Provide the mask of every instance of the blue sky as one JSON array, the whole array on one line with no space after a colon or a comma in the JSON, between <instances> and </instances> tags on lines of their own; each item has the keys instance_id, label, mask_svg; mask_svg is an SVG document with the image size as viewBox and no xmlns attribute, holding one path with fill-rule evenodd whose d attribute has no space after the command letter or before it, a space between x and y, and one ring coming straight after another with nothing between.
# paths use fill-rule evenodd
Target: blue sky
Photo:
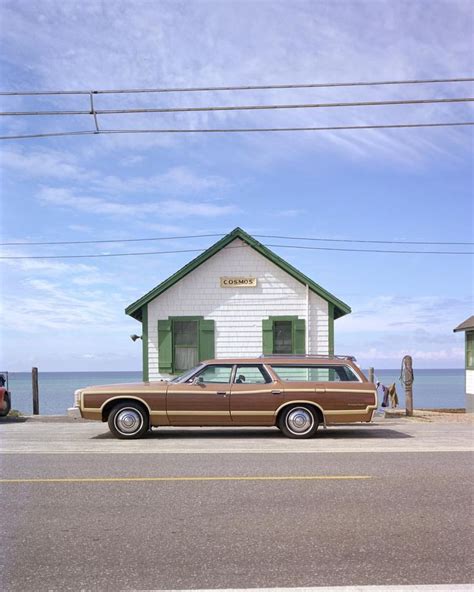
<instances>
[{"instance_id":1,"label":"blue sky","mask_svg":"<svg viewBox=\"0 0 474 592\"><path fill-rule=\"evenodd\" d=\"M1 142L1 242L119 239L230 232L237 225L254 234L352 239L473 242L472 131L468 128L446 128L309 133L164 136L91 136ZM3 1L0 7L2 89L7 90L141 88L386 80L473 76L473 14L471 2L386 2L382 1L336 2L145 2ZM193 253L103 259L1 260L2 336L0 366L18 372L36 365L43 371L78 370L132 370L141 368L141 348L128 337L141 329L138 323L124 315L124 308L190 260ZM335 322L336 351L354 354L364 366L399 367L402 356L410 352L418 368L463 367L463 338L451 329L473 313L472 256L409 255L298 250L278 247L274 250L353 308L353 313ZM103 127L204 126L300 126L473 120L468 103L295 111L102 116ZM185 106L379 100L472 95L472 84L451 85L204 93L119 97L115 106ZM207 248L218 237L141 243L55 247L3 246L2 255L49 255ZM92 128L89 118L51 118L39 120L11 118L2 122L2 133ZM6 98L1 110L87 108L87 99L75 97L32 99ZM111 108L111 97L98 97L97 107ZM266 245L283 242L262 238Z\"/></svg>"}]
</instances>

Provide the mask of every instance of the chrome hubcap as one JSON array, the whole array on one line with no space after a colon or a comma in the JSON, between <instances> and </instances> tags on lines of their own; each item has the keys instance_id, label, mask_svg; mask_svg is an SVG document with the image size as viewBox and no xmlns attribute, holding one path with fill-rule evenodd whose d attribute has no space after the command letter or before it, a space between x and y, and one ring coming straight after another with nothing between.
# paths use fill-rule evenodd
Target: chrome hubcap
<instances>
[{"instance_id":1,"label":"chrome hubcap","mask_svg":"<svg viewBox=\"0 0 474 592\"><path fill-rule=\"evenodd\" d=\"M293 408L288 414L286 419L286 423L289 430L294 433L298 434L302 434L306 433L311 430L314 424L314 419L311 413L307 409L301 408Z\"/></svg>"},{"instance_id":2,"label":"chrome hubcap","mask_svg":"<svg viewBox=\"0 0 474 592\"><path fill-rule=\"evenodd\" d=\"M143 418L141 414L134 409L127 408L121 410L116 416L115 420L115 424L118 430L123 433L127 434L131 434L137 432L142 427L143 423Z\"/></svg>"}]
</instances>

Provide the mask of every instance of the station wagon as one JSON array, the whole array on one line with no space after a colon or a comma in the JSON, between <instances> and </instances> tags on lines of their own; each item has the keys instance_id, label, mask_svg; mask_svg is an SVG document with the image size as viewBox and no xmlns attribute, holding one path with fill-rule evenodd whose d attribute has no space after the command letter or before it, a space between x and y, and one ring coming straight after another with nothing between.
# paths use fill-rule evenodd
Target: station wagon
<instances>
[{"instance_id":1,"label":"station wagon","mask_svg":"<svg viewBox=\"0 0 474 592\"><path fill-rule=\"evenodd\" d=\"M142 437L152 427L171 426L277 426L288 438L309 438L314 436L319 426L353 422L370 422L377 405L376 385L368 381L351 356L263 356L258 358L218 359L204 361L194 368L169 381L86 387L75 392L75 402L83 418L108 422L109 429L117 438L130 439Z\"/></svg>"}]
</instances>

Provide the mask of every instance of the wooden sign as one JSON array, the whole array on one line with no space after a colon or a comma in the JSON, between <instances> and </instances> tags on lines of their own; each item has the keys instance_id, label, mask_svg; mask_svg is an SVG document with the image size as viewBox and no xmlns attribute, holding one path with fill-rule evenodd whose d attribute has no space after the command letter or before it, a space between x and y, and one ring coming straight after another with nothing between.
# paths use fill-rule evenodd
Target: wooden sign
<instances>
[{"instance_id":1,"label":"wooden sign","mask_svg":"<svg viewBox=\"0 0 474 592\"><path fill-rule=\"evenodd\" d=\"M252 288L257 287L257 278L253 277L220 277L220 288Z\"/></svg>"}]
</instances>

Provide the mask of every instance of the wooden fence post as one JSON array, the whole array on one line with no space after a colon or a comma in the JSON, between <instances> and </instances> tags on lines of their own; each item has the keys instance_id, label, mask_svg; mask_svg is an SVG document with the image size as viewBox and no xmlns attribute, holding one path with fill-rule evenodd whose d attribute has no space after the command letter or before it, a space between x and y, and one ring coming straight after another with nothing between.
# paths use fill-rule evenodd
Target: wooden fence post
<instances>
[{"instance_id":1,"label":"wooden fence post","mask_svg":"<svg viewBox=\"0 0 474 592\"><path fill-rule=\"evenodd\" d=\"M374 383L374 369L375 368L371 367L369 369L369 382Z\"/></svg>"},{"instance_id":2,"label":"wooden fence post","mask_svg":"<svg viewBox=\"0 0 474 592\"><path fill-rule=\"evenodd\" d=\"M39 415L39 397L38 374L38 368L33 366L32 371L32 386L33 408L33 415Z\"/></svg>"}]
</instances>

